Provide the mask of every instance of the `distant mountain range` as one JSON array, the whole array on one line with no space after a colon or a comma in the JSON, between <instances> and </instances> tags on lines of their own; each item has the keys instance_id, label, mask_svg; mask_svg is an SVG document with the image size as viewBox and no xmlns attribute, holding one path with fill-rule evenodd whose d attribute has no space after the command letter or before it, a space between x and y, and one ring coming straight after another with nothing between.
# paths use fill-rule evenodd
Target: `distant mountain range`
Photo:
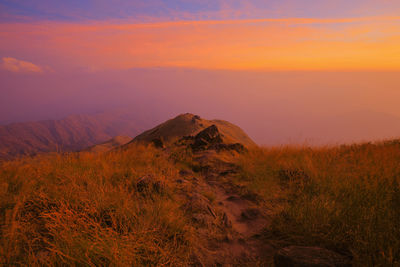
<instances>
[{"instance_id":1,"label":"distant mountain range","mask_svg":"<svg viewBox=\"0 0 400 267\"><path fill-rule=\"evenodd\" d=\"M152 118L147 117L142 114L131 113L124 111L115 111L111 112L105 112L92 115L74 115L58 120L48 120L35 122L17 123L0 126L0 159L9 159L21 155L33 155L44 152L61 151L78 151L94 145L102 143L120 135L129 136L135 136L154 125L156 121Z\"/></svg>"}]
</instances>

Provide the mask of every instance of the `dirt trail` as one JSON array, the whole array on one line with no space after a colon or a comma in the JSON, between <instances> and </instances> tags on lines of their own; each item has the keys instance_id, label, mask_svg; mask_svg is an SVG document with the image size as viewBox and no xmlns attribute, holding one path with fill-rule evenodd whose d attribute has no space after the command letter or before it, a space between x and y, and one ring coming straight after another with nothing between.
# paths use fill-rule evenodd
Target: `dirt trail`
<instances>
[{"instance_id":1,"label":"dirt trail","mask_svg":"<svg viewBox=\"0 0 400 267\"><path fill-rule=\"evenodd\" d=\"M221 207L224 212L231 223L233 229L237 231L243 238L250 238L255 235L259 233L268 223L266 218L262 217L259 210L253 205L247 201L234 194L227 194L223 188L217 185L214 188L216 195L216 201Z\"/></svg>"},{"instance_id":2,"label":"dirt trail","mask_svg":"<svg viewBox=\"0 0 400 267\"><path fill-rule=\"evenodd\" d=\"M208 184L213 188L216 195L216 202L219 207L226 215L226 220L229 226L235 234L230 242L225 243L225 249L228 249L231 253L233 262L241 262L246 265L271 266L273 257L275 250L260 239L262 232L270 223L267 217L259 207L253 203L240 197L239 195L229 192L220 184L214 182Z\"/></svg>"},{"instance_id":3,"label":"dirt trail","mask_svg":"<svg viewBox=\"0 0 400 267\"><path fill-rule=\"evenodd\" d=\"M246 199L238 194L235 190L222 181L230 180L235 173L233 163L220 164L212 164L212 167L204 176L206 187L215 194L215 199L213 202L212 208L222 215L222 224L230 233L225 241L216 245L212 252L217 258L215 266L273 266L273 256L276 250L261 239L263 230L270 225L271 217L266 212L265 208L261 207L260 203ZM224 259L218 259L218 254Z\"/></svg>"}]
</instances>

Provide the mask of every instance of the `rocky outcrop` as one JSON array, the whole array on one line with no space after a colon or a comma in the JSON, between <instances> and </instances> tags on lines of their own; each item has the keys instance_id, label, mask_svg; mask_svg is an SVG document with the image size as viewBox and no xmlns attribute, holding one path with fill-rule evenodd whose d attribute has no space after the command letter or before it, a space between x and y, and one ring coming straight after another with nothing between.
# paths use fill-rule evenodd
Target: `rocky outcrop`
<instances>
[{"instance_id":1,"label":"rocky outcrop","mask_svg":"<svg viewBox=\"0 0 400 267\"><path fill-rule=\"evenodd\" d=\"M243 145L239 143L230 144L224 143L221 133L216 125L212 125L192 137L185 137L185 140L191 140L194 142L190 145L193 151L198 151L207 150L211 149L219 151L224 150L234 150L238 152L243 152L245 149Z\"/></svg>"},{"instance_id":2,"label":"rocky outcrop","mask_svg":"<svg viewBox=\"0 0 400 267\"><path fill-rule=\"evenodd\" d=\"M352 267L351 262L349 258L335 252L323 248L315 247L290 246L284 248L280 250L276 253L274 258L274 262L277 267Z\"/></svg>"},{"instance_id":3,"label":"rocky outcrop","mask_svg":"<svg viewBox=\"0 0 400 267\"><path fill-rule=\"evenodd\" d=\"M223 142L220 134L217 127L215 125L211 125L211 126L198 133L194 138L194 142L191 146L193 150L205 150L211 146L213 145L220 144Z\"/></svg>"}]
</instances>

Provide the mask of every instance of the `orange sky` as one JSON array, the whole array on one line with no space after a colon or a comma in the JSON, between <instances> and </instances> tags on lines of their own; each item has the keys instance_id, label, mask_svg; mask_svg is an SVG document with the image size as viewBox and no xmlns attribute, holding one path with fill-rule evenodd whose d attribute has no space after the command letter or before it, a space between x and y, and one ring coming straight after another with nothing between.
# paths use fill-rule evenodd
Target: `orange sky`
<instances>
[{"instance_id":1,"label":"orange sky","mask_svg":"<svg viewBox=\"0 0 400 267\"><path fill-rule=\"evenodd\" d=\"M125 23L109 23L105 21L88 23L38 22L33 24L21 23L0 23L0 51L7 51L8 57L21 58L43 68L53 69L64 65L81 67L91 71L109 69L124 69L140 67L183 67L207 69L270 70L400 70L400 17L374 17L339 19L277 19L188 21L133 24Z\"/></svg>"},{"instance_id":2,"label":"orange sky","mask_svg":"<svg viewBox=\"0 0 400 267\"><path fill-rule=\"evenodd\" d=\"M86 0L73 1L53 0L0 0L0 123L41 119L58 118L70 114L93 112L121 106L134 107L143 106L147 112L161 114L167 119L179 113L190 112L209 118L222 118L238 124L260 143L274 144L313 139L322 141L369 140L398 136L400 132L400 111L398 101L400 97L400 0L282 0L276 1L254 0Z\"/></svg>"}]
</instances>

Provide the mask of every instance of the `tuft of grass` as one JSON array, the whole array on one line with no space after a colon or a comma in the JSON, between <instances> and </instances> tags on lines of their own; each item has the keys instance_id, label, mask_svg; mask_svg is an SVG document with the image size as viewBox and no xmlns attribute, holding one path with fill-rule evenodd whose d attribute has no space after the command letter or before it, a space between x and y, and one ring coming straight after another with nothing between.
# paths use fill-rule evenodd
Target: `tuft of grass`
<instances>
[{"instance_id":1,"label":"tuft of grass","mask_svg":"<svg viewBox=\"0 0 400 267\"><path fill-rule=\"evenodd\" d=\"M334 147L317 148L301 147L285 147L253 149L239 158L238 163L241 168L241 172L235 181L247 189L260 195L267 200L278 198L285 198L282 210L274 219L270 231L286 238L288 242L303 245L317 245L352 254L354 266L394 266L400 264L400 143L385 142L374 144L365 144Z\"/></svg>"}]
</instances>

